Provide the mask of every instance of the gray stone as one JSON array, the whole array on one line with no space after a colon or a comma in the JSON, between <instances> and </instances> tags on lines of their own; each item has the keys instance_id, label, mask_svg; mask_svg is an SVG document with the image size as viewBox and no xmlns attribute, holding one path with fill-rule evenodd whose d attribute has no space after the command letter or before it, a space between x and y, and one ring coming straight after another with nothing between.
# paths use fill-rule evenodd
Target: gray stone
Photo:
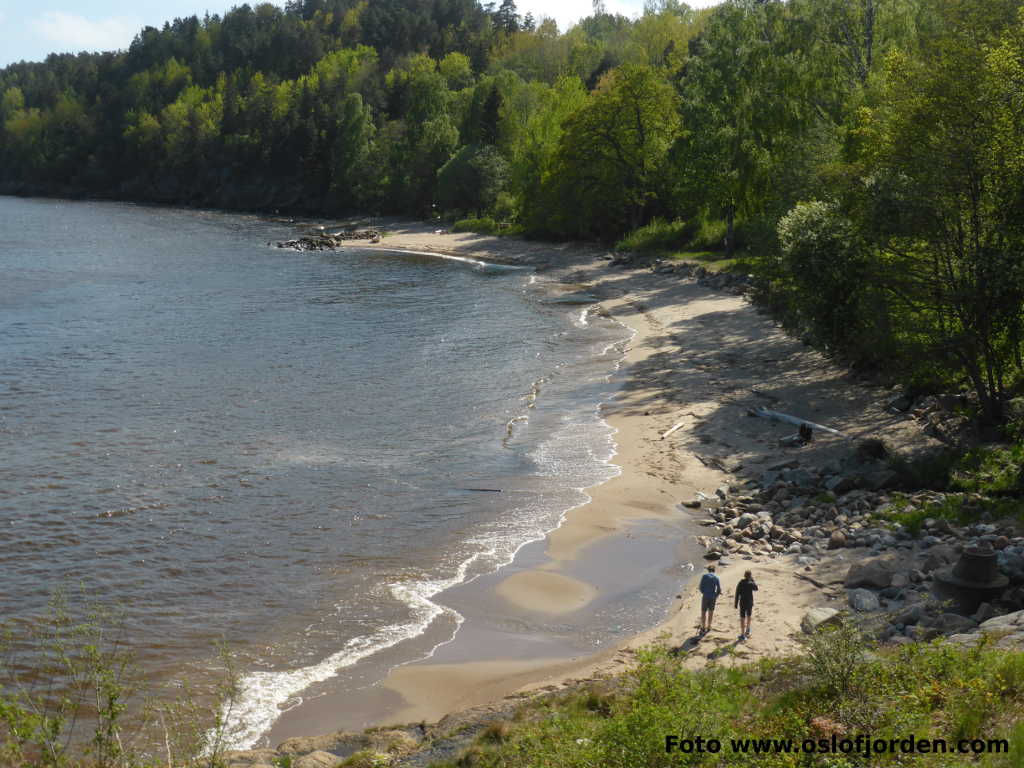
<instances>
[{"instance_id":1,"label":"gray stone","mask_svg":"<svg viewBox=\"0 0 1024 768\"><path fill-rule=\"evenodd\" d=\"M895 623L907 626L915 625L922 619L925 614L925 607L922 603L917 603L904 608L892 618Z\"/></svg>"},{"instance_id":2,"label":"gray stone","mask_svg":"<svg viewBox=\"0 0 1024 768\"><path fill-rule=\"evenodd\" d=\"M990 604L986 602L983 602L971 617L974 621L980 624L998 616L998 611Z\"/></svg>"},{"instance_id":3,"label":"gray stone","mask_svg":"<svg viewBox=\"0 0 1024 768\"><path fill-rule=\"evenodd\" d=\"M319 750L298 758L291 764L296 768L336 768L341 761L339 757L333 754Z\"/></svg>"},{"instance_id":4,"label":"gray stone","mask_svg":"<svg viewBox=\"0 0 1024 768\"><path fill-rule=\"evenodd\" d=\"M849 603L852 608L859 612L869 612L877 610L881 607L878 597L872 592L866 589L854 589L849 591L848 596Z\"/></svg>"},{"instance_id":5,"label":"gray stone","mask_svg":"<svg viewBox=\"0 0 1024 768\"><path fill-rule=\"evenodd\" d=\"M840 530L836 530L830 535L828 543L828 549L837 549L845 547L847 544L847 539L844 533Z\"/></svg>"},{"instance_id":6,"label":"gray stone","mask_svg":"<svg viewBox=\"0 0 1024 768\"><path fill-rule=\"evenodd\" d=\"M819 627L837 623L840 621L840 611L834 608L821 606L821 607L810 608L801 620L801 628L804 633L809 634L813 633Z\"/></svg>"},{"instance_id":7,"label":"gray stone","mask_svg":"<svg viewBox=\"0 0 1024 768\"><path fill-rule=\"evenodd\" d=\"M1024 631L1024 610L1011 613L986 620L980 626L981 631Z\"/></svg>"},{"instance_id":8,"label":"gray stone","mask_svg":"<svg viewBox=\"0 0 1024 768\"><path fill-rule=\"evenodd\" d=\"M881 589L891 585L893 574L902 568L900 561L894 555L885 555L866 559L858 563L851 565L844 582L847 589L862 587Z\"/></svg>"},{"instance_id":9,"label":"gray stone","mask_svg":"<svg viewBox=\"0 0 1024 768\"><path fill-rule=\"evenodd\" d=\"M837 495L845 493L855 489L860 485L860 478L855 476L847 475L838 475L832 477L825 481L825 488L829 491Z\"/></svg>"},{"instance_id":10,"label":"gray stone","mask_svg":"<svg viewBox=\"0 0 1024 768\"><path fill-rule=\"evenodd\" d=\"M949 613L942 613L932 619L928 622L928 626L937 630L941 634L960 634L972 629L977 625L969 618L957 614Z\"/></svg>"},{"instance_id":11,"label":"gray stone","mask_svg":"<svg viewBox=\"0 0 1024 768\"><path fill-rule=\"evenodd\" d=\"M745 529L753 523L758 520L758 516L749 512L743 514L735 520L734 527L740 529Z\"/></svg>"},{"instance_id":12,"label":"gray stone","mask_svg":"<svg viewBox=\"0 0 1024 768\"><path fill-rule=\"evenodd\" d=\"M890 586L898 588L902 588L907 586L910 584L910 580L908 576L905 572L900 571L893 574L891 579Z\"/></svg>"},{"instance_id":13,"label":"gray stone","mask_svg":"<svg viewBox=\"0 0 1024 768\"><path fill-rule=\"evenodd\" d=\"M953 547L946 545L932 546L920 569L925 573L930 573L954 562L957 558L957 553Z\"/></svg>"}]
</instances>

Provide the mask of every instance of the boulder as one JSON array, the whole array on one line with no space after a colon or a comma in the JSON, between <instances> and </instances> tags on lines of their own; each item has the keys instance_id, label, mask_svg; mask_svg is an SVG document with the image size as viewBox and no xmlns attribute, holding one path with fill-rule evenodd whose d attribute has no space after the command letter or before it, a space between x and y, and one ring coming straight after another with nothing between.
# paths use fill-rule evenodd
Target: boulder
<instances>
[{"instance_id":1,"label":"boulder","mask_svg":"<svg viewBox=\"0 0 1024 768\"><path fill-rule=\"evenodd\" d=\"M339 757L335 755L321 750L318 750L298 758L291 763L296 768L336 768L341 761Z\"/></svg>"},{"instance_id":2,"label":"boulder","mask_svg":"<svg viewBox=\"0 0 1024 768\"><path fill-rule=\"evenodd\" d=\"M858 563L851 565L844 582L845 588L850 589L862 587L881 589L891 585L893 574L902 569L901 562L893 555L884 555L866 559Z\"/></svg>"},{"instance_id":3,"label":"boulder","mask_svg":"<svg viewBox=\"0 0 1024 768\"><path fill-rule=\"evenodd\" d=\"M1013 613L1011 613L986 620L980 625L980 629L987 632L1002 631L1024 632L1024 609Z\"/></svg>"},{"instance_id":4,"label":"boulder","mask_svg":"<svg viewBox=\"0 0 1024 768\"><path fill-rule=\"evenodd\" d=\"M849 603L852 608L859 612L870 612L878 610L881 606L878 598L872 591L865 589L859 588L850 590L848 594Z\"/></svg>"},{"instance_id":5,"label":"boulder","mask_svg":"<svg viewBox=\"0 0 1024 768\"><path fill-rule=\"evenodd\" d=\"M967 617L952 613L943 613L936 616L928 622L928 626L936 630L942 635L962 634L972 629L977 625L974 621Z\"/></svg>"},{"instance_id":6,"label":"boulder","mask_svg":"<svg viewBox=\"0 0 1024 768\"><path fill-rule=\"evenodd\" d=\"M930 549L921 566L921 570L927 574L953 563L957 560L958 556L955 549L948 545L936 545Z\"/></svg>"},{"instance_id":7,"label":"boulder","mask_svg":"<svg viewBox=\"0 0 1024 768\"><path fill-rule=\"evenodd\" d=\"M917 624L925 615L926 611L925 607L922 603L917 603L904 608L893 617L893 622L900 625L909 626Z\"/></svg>"},{"instance_id":8,"label":"boulder","mask_svg":"<svg viewBox=\"0 0 1024 768\"><path fill-rule=\"evenodd\" d=\"M274 760L278 757L277 751L272 749L255 749L251 750L232 750L224 753L223 759L229 768L234 768L234 766L249 766L265 764L272 765Z\"/></svg>"},{"instance_id":9,"label":"boulder","mask_svg":"<svg viewBox=\"0 0 1024 768\"><path fill-rule=\"evenodd\" d=\"M828 550L844 548L847 544L847 536L840 530L834 530L829 538L828 545Z\"/></svg>"},{"instance_id":10,"label":"boulder","mask_svg":"<svg viewBox=\"0 0 1024 768\"><path fill-rule=\"evenodd\" d=\"M838 623L840 620L840 611L834 608L826 607L812 607L804 616L801 621L801 628L804 633L811 634L820 627Z\"/></svg>"}]
</instances>

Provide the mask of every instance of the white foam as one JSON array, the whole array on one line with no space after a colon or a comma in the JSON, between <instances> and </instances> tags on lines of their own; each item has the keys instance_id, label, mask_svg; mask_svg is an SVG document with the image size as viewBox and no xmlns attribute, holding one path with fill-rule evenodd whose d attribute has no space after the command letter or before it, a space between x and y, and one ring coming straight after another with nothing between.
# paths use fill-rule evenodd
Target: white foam
<instances>
[{"instance_id":1,"label":"white foam","mask_svg":"<svg viewBox=\"0 0 1024 768\"><path fill-rule=\"evenodd\" d=\"M465 619L458 612L434 602L432 598L448 588L473 581L485 571L468 576L476 562L489 561L491 573L511 563L522 548L549 535L562 526L570 513L593 500L587 491L621 474L622 468L612 462L617 453L614 435L618 432L601 417L602 401L593 406L598 420L592 427L605 431L607 454L601 458L589 447L589 457L605 467L594 483L571 489L582 497L579 502L562 510L550 529L531 515L517 536L510 536L510 520L501 521L493 537L476 537L468 543L483 546L482 550L465 559L450 578L387 585L392 595L410 607L414 617L406 623L389 625L366 635L350 639L343 648L316 664L293 670L251 672L240 680L241 695L227 715L229 748L250 749L287 708L294 708L297 695L310 686L329 679L340 670L376 653L423 634L435 619L446 614L455 619L456 631ZM564 415L562 429L541 444L532 455L548 473L573 475L572 466L561 457L566 445L579 445L579 426ZM623 350L636 333L633 328L629 340L611 343L601 351L601 356L618 347ZM454 639L454 631L451 637L438 644L418 660L432 656L438 648ZM443 258L482 264L476 260L433 253ZM615 362L613 373L621 366L622 358Z\"/></svg>"},{"instance_id":2,"label":"white foam","mask_svg":"<svg viewBox=\"0 0 1024 768\"><path fill-rule=\"evenodd\" d=\"M500 264L473 258L444 253L406 249L385 248L376 248L372 250L432 257L470 264L480 271L489 272L518 271L528 268L524 266Z\"/></svg>"}]
</instances>

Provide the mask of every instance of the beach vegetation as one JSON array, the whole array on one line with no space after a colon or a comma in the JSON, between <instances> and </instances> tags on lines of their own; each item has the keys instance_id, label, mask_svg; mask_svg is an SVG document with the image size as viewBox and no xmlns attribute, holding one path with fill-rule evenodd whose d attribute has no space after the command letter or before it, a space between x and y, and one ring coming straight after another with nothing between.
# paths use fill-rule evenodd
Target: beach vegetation
<instances>
[{"instance_id":1,"label":"beach vegetation","mask_svg":"<svg viewBox=\"0 0 1024 768\"><path fill-rule=\"evenodd\" d=\"M218 651L226 674L203 696L186 689L163 690L146 679L125 641L125 613L120 607L103 604L81 595L70 601L66 592L57 592L44 615L5 624L0 645L0 764L30 768L147 768L161 764L186 768L220 768L227 745L232 709L239 693L230 655L224 647Z\"/></svg>"},{"instance_id":2,"label":"beach vegetation","mask_svg":"<svg viewBox=\"0 0 1024 768\"><path fill-rule=\"evenodd\" d=\"M1008 751L980 756L947 754L936 764L936 754L874 754L870 765L973 766L1018 766L1023 742L1015 741L1024 721L1024 653L997 649L985 641L975 649L942 642L872 649L855 625L846 620L807 637L804 654L730 667L715 665L690 668L687 656L659 646L641 652L638 667L602 689L602 707L587 706L593 692L585 688L526 702L508 723L508 732L500 742L483 735L455 759L432 767L477 766L512 768L540 766L625 766L725 765L790 766L810 764L864 764L839 762L843 755L812 755L753 749L751 739L789 740L792 744L869 734L875 739L945 739L954 744L959 739L1007 740ZM668 735L687 743L687 751L666 751ZM719 751L706 748L713 739Z\"/></svg>"}]
</instances>

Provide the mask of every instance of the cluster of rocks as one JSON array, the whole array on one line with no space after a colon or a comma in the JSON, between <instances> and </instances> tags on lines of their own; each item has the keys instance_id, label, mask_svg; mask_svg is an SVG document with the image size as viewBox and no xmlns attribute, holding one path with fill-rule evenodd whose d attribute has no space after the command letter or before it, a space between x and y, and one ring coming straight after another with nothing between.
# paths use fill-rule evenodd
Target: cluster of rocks
<instances>
[{"instance_id":1,"label":"cluster of rocks","mask_svg":"<svg viewBox=\"0 0 1024 768\"><path fill-rule=\"evenodd\" d=\"M972 402L971 396L962 394L945 394L921 396L916 398L907 393L898 393L887 401L889 411L905 413L918 420L924 433L950 446L960 446L973 436L974 425L966 413L976 408L976 402Z\"/></svg>"},{"instance_id":2,"label":"cluster of rocks","mask_svg":"<svg viewBox=\"0 0 1024 768\"><path fill-rule=\"evenodd\" d=\"M751 276L742 273L722 272L711 271L700 265L687 262L657 260L652 265L653 271L658 274L690 278L695 278L699 284L712 289L740 295L747 293L751 289L753 282Z\"/></svg>"},{"instance_id":3,"label":"cluster of rocks","mask_svg":"<svg viewBox=\"0 0 1024 768\"><path fill-rule=\"evenodd\" d=\"M745 493L735 486L721 486L713 499L697 499L683 504L689 508L705 508L709 515L698 522L715 532L697 537L707 559L794 556L803 576L822 589L837 607L824 607L804 621L807 632L847 610L870 625L882 640L897 643L968 634L993 626L987 622L1024 610L1024 542L1019 525L1011 521L976 523L960 527L943 518L925 519L918 530L911 531L890 519L892 511L912 512L927 505L955 503L944 494L928 491L895 498L887 491L863 486L886 485L870 472L859 477L835 472L833 468L802 468L795 460L771 466L761 475L762 487ZM999 572L1005 577L1005 587L977 606L950 598L935 577L951 570L966 547L994 552ZM840 575L835 578L814 576L827 566ZM956 496L955 501L969 505L980 501L970 496ZM1024 639L1012 631L1010 643ZM853 553L856 549L857 560L845 567Z\"/></svg>"},{"instance_id":4,"label":"cluster of rocks","mask_svg":"<svg viewBox=\"0 0 1024 768\"><path fill-rule=\"evenodd\" d=\"M374 243L379 242L382 236L379 230L370 229L366 230L349 230L332 233L325 232L290 240L280 241L273 244L279 248L286 248L301 251L318 251L335 249L347 241L366 240Z\"/></svg>"},{"instance_id":5,"label":"cluster of rocks","mask_svg":"<svg viewBox=\"0 0 1024 768\"><path fill-rule=\"evenodd\" d=\"M389 765L419 748L426 732L423 728L417 726L406 729L371 730L360 733L341 732L315 737L294 737L283 742L276 748L230 751L223 756L223 762L226 768L271 768L284 764L294 768L334 768L344 761L361 766L372 766Z\"/></svg>"}]
</instances>

